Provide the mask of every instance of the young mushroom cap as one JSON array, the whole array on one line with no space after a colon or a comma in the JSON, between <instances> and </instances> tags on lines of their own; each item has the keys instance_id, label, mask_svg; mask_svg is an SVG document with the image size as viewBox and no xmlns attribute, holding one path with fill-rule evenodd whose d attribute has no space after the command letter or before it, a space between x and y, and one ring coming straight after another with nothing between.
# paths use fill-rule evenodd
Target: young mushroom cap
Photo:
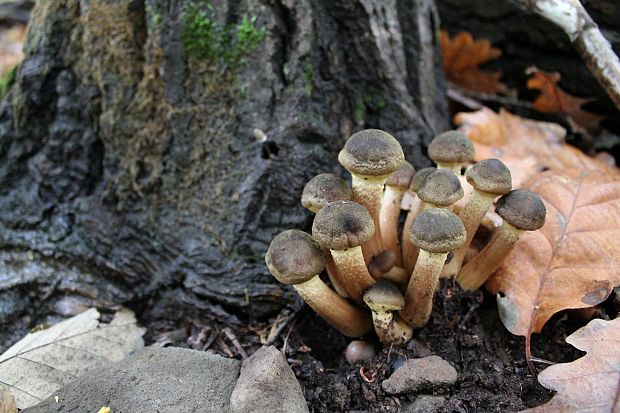
<instances>
[{"instance_id":1,"label":"young mushroom cap","mask_svg":"<svg viewBox=\"0 0 620 413\"><path fill-rule=\"evenodd\" d=\"M268 267L273 276L280 282L287 285L294 285L304 283L322 272L325 266L325 257L320 247L312 238L309 234L299 230L286 230L277 235L272 241L266 253L265 260ZM294 246L294 254L291 250L291 246Z\"/></svg>"},{"instance_id":2,"label":"young mushroom cap","mask_svg":"<svg viewBox=\"0 0 620 413\"><path fill-rule=\"evenodd\" d=\"M272 240L265 257L266 264L275 278L282 283L293 286L305 302L319 315L345 335L351 337L358 337L366 333L371 329L373 324L372 319L366 312L352 304L334 292L320 279L319 275L325 264L325 257L319 245L312 239L310 235L298 230L289 230L281 233Z\"/></svg>"},{"instance_id":3,"label":"young mushroom cap","mask_svg":"<svg viewBox=\"0 0 620 413\"><path fill-rule=\"evenodd\" d=\"M352 196L352 192L347 183L337 175L329 173L322 173L312 178L305 186L302 193L301 202L304 207L313 212L317 212L329 203L338 200L351 200Z\"/></svg>"},{"instance_id":4,"label":"young mushroom cap","mask_svg":"<svg viewBox=\"0 0 620 413\"><path fill-rule=\"evenodd\" d=\"M466 180L476 189L483 192L498 195L503 195L511 191L512 187L512 178L509 170L504 163L497 159L486 159L477 163L466 171Z\"/></svg>"},{"instance_id":5,"label":"young mushroom cap","mask_svg":"<svg viewBox=\"0 0 620 413\"><path fill-rule=\"evenodd\" d=\"M462 164L473 160L475 152L474 146L467 136L458 131L447 131L435 137L428 147L428 155L436 164Z\"/></svg>"},{"instance_id":6,"label":"young mushroom cap","mask_svg":"<svg viewBox=\"0 0 620 413\"><path fill-rule=\"evenodd\" d=\"M417 192L418 197L427 204L440 207L447 207L453 204L464 196L464 191L457 176L448 170L444 169L439 169L427 175Z\"/></svg>"},{"instance_id":7,"label":"young mushroom cap","mask_svg":"<svg viewBox=\"0 0 620 413\"><path fill-rule=\"evenodd\" d=\"M539 229L544 225L546 216L546 209L543 202L537 194L525 189L517 189L502 197L498 201L496 205L496 211L502 219L518 229L526 231L533 231Z\"/></svg>"},{"instance_id":8,"label":"young mushroom cap","mask_svg":"<svg viewBox=\"0 0 620 413\"><path fill-rule=\"evenodd\" d=\"M376 279L380 279L383 275L389 271L394 267L396 255L391 250L386 250L372 259L368 266L368 270L371 275Z\"/></svg>"},{"instance_id":9,"label":"young mushroom cap","mask_svg":"<svg viewBox=\"0 0 620 413\"><path fill-rule=\"evenodd\" d=\"M410 231L410 238L413 244L426 251L432 253L446 253L460 246L465 240L466 236L464 227L460 219L453 213L444 209L433 208L426 210L417 217L414 221Z\"/></svg>"},{"instance_id":10,"label":"young mushroom cap","mask_svg":"<svg viewBox=\"0 0 620 413\"><path fill-rule=\"evenodd\" d=\"M381 279L366 291L364 295L364 301L369 308L373 311L382 312L393 311L397 311L403 308L405 303L403 295L396 285L386 280Z\"/></svg>"},{"instance_id":11,"label":"young mushroom cap","mask_svg":"<svg viewBox=\"0 0 620 413\"><path fill-rule=\"evenodd\" d=\"M400 319L394 312L401 310L405 304L404 298L399 288L387 280L381 279L364 293L364 301L371 310L376 333L382 343L398 345L402 344L410 340L412 336L412 328Z\"/></svg>"},{"instance_id":12,"label":"young mushroom cap","mask_svg":"<svg viewBox=\"0 0 620 413\"><path fill-rule=\"evenodd\" d=\"M313 238L323 247L333 250L345 250L349 248L360 246L372 238L375 230L374 223L367 210L361 205L352 201L336 201L327 205L318 212L315 217L312 228Z\"/></svg>"},{"instance_id":13,"label":"young mushroom cap","mask_svg":"<svg viewBox=\"0 0 620 413\"><path fill-rule=\"evenodd\" d=\"M428 175L438 170L434 167L427 167L417 171L414 175L411 181L409 189L413 192L417 192Z\"/></svg>"},{"instance_id":14,"label":"young mushroom cap","mask_svg":"<svg viewBox=\"0 0 620 413\"><path fill-rule=\"evenodd\" d=\"M404 154L399 143L393 136L386 132L378 129L366 129L353 134L347 141L338 156L338 160L349 172L364 176L387 176L399 169L404 159Z\"/></svg>"}]
</instances>

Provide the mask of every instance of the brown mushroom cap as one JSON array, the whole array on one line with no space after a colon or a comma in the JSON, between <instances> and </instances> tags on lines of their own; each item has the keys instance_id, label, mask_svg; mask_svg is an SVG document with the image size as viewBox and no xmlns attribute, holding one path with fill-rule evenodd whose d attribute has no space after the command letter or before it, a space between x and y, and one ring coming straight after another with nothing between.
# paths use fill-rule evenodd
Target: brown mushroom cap
<instances>
[{"instance_id":1,"label":"brown mushroom cap","mask_svg":"<svg viewBox=\"0 0 620 413\"><path fill-rule=\"evenodd\" d=\"M381 130L375 129L366 129L353 134L347 141L338 156L338 160L349 172L365 176L386 176L398 170L404 160L404 154L398 141L391 135Z\"/></svg>"},{"instance_id":2,"label":"brown mushroom cap","mask_svg":"<svg viewBox=\"0 0 620 413\"><path fill-rule=\"evenodd\" d=\"M364 301L371 310L379 312L392 311L397 311L403 308L405 304L405 301L403 295L397 286L384 279L379 279L373 286L368 289L364 295Z\"/></svg>"},{"instance_id":3,"label":"brown mushroom cap","mask_svg":"<svg viewBox=\"0 0 620 413\"><path fill-rule=\"evenodd\" d=\"M447 131L435 137L428 147L428 156L436 163L463 163L472 161L474 158L474 147L471 141L462 133L458 131Z\"/></svg>"},{"instance_id":4,"label":"brown mushroom cap","mask_svg":"<svg viewBox=\"0 0 620 413\"><path fill-rule=\"evenodd\" d=\"M352 197L352 191L344 180L338 176L330 173L325 173L314 176L306 185L303 190L301 200L302 205L311 211L315 212L319 210L329 203L338 200L350 200Z\"/></svg>"},{"instance_id":5,"label":"brown mushroom cap","mask_svg":"<svg viewBox=\"0 0 620 413\"><path fill-rule=\"evenodd\" d=\"M310 235L302 231L293 229L284 231L277 235L272 241L267 251L265 258L266 263L270 271L277 280L283 284L292 285L303 283L322 272L325 266L325 257L319 245L314 241Z\"/></svg>"},{"instance_id":6,"label":"brown mushroom cap","mask_svg":"<svg viewBox=\"0 0 620 413\"><path fill-rule=\"evenodd\" d=\"M517 189L501 197L496 204L496 212L507 222L517 228L522 230L533 231L542 227L545 223L546 209L544 204L539 196L533 192L525 189Z\"/></svg>"},{"instance_id":7,"label":"brown mushroom cap","mask_svg":"<svg viewBox=\"0 0 620 413\"><path fill-rule=\"evenodd\" d=\"M439 169L430 173L424 180L417 192L418 197L423 201L430 204L441 206L448 206L453 204L464 196L464 191L461 185L459 178L450 171L445 169Z\"/></svg>"},{"instance_id":8,"label":"brown mushroom cap","mask_svg":"<svg viewBox=\"0 0 620 413\"><path fill-rule=\"evenodd\" d=\"M334 250L343 250L354 247L360 246L372 238L375 228L372 218L366 209L361 205L352 201L336 201L327 205L315 214L312 230L313 237L322 247Z\"/></svg>"},{"instance_id":9,"label":"brown mushroom cap","mask_svg":"<svg viewBox=\"0 0 620 413\"><path fill-rule=\"evenodd\" d=\"M417 192L428 175L437 170L437 168L433 167L426 167L416 172L411 181L409 189L414 192Z\"/></svg>"},{"instance_id":10,"label":"brown mushroom cap","mask_svg":"<svg viewBox=\"0 0 620 413\"><path fill-rule=\"evenodd\" d=\"M499 195L503 195L509 192L512 188L512 184L511 173L504 163L497 159L486 159L477 163L466 171L466 179L473 187L480 191L487 193Z\"/></svg>"},{"instance_id":11,"label":"brown mushroom cap","mask_svg":"<svg viewBox=\"0 0 620 413\"><path fill-rule=\"evenodd\" d=\"M387 185L404 189L408 189L415 172L414 168L408 161L404 161L399 169L388 177L386 181L386 185Z\"/></svg>"},{"instance_id":12,"label":"brown mushroom cap","mask_svg":"<svg viewBox=\"0 0 620 413\"><path fill-rule=\"evenodd\" d=\"M459 247L466 241L466 231L462 222L454 213L444 209L432 208L424 211L415 219L411 227L409 235L410 241L415 245L422 249L431 253L446 253Z\"/></svg>"}]
</instances>

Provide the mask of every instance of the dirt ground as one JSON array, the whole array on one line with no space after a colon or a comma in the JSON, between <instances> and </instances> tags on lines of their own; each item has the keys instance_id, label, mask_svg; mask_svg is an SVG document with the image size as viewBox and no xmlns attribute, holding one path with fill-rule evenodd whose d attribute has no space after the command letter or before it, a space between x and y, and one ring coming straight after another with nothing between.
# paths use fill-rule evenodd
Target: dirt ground
<instances>
[{"instance_id":1,"label":"dirt ground","mask_svg":"<svg viewBox=\"0 0 620 413\"><path fill-rule=\"evenodd\" d=\"M552 393L541 386L529 371L525 359L524 338L511 335L500 322L495 297L481 291L466 293L451 281L443 281L436 296L432 318L427 326L415 332L414 339L403 348L382 349L374 334L364 338L376 344L377 356L372 360L348 365L343 354L349 340L329 326L306 306L296 309L286 309L276 317L264 322L241 320L231 317L199 321L200 317L181 329L158 333L158 324L150 325L146 341L201 349L228 357L242 358L252 353L268 340L280 349L284 349L290 365L301 383L312 412L402 412L419 394L408 394L396 397L383 392L380 384L407 359L434 354L443 358L455 367L458 373L458 382L449 389L433 389L420 394L442 395L446 400L440 412L513 412L542 404L551 398ZM583 353L565 343L565 337L586 323L591 317L607 317L617 310L609 300L595 310L562 312L549 321L541 334L532 338L532 354L542 361L534 364L541 370L550 362L568 362L580 357Z\"/></svg>"}]
</instances>

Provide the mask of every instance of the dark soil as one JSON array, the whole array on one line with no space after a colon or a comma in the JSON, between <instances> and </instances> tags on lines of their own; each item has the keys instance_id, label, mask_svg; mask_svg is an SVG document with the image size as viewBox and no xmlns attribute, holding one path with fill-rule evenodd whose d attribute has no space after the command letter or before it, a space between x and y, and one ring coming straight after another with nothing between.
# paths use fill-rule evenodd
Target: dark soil
<instances>
[{"instance_id":1,"label":"dark soil","mask_svg":"<svg viewBox=\"0 0 620 413\"><path fill-rule=\"evenodd\" d=\"M317 316L306 306L296 309L286 308L277 316L265 322L245 322L229 316L222 319L223 312L205 312L189 325L162 333L163 324L150 324L147 340L164 345L187 346L212 352L228 357L242 358L242 351L250 354L268 341L286 352L290 364L301 383L312 412L343 412L356 411L379 412L400 412L419 395L413 393L395 397L384 392L380 384L407 359L436 354L448 361L455 367L459 375L457 383L449 389L432 389L423 393L445 396L446 401L441 412L494 412L517 411L542 404L551 398L552 392L542 387L528 369L525 357L525 339L509 333L502 324L498 314L495 298L482 292L466 293L451 281L443 281L435 299L433 315L428 325L415 333L414 339L404 348L382 349L375 336L364 337L375 344L378 354L373 360L349 365L342 354L350 340L340 334ZM594 317L608 317L603 308L609 307L609 314L614 312L609 299L603 306L584 312L561 312L548 322L541 335L534 335L532 342L532 354L542 361L535 364L542 370L546 365L544 361L569 362L584 354L564 342L565 337Z\"/></svg>"}]
</instances>

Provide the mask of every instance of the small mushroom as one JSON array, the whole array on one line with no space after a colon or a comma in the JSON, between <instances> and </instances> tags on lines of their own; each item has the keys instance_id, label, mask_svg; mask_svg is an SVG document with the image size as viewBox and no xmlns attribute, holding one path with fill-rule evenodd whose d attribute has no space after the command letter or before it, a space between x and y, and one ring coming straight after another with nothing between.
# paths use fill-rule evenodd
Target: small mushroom
<instances>
[{"instance_id":1,"label":"small mushroom","mask_svg":"<svg viewBox=\"0 0 620 413\"><path fill-rule=\"evenodd\" d=\"M266 253L265 260L270 271L275 278L284 284L293 286L305 302L320 316L346 336L353 337L358 337L368 332L372 327L371 317L364 311L353 305L330 289L318 276L325 266L325 258L319 246L307 233L297 230L287 230L277 235L272 241Z\"/></svg>"},{"instance_id":2,"label":"small mushroom","mask_svg":"<svg viewBox=\"0 0 620 413\"><path fill-rule=\"evenodd\" d=\"M424 180L419 188L417 193L418 197L423 203L422 209L433 208L450 208L453 204L464 196L464 191L458 177L448 170L444 169L439 169L430 173ZM412 271L418 256L419 250L414 246L408 250L407 255L404 255L405 267L406 271Z\"/></svg>"},{"instance_id":3,"label":"small mushroom","mask_svg":"<svg viewBox=\"0 0 620 413\"><path fill-rule=\"evenodd\" d=\"M522 233L526 231L533 231L542 227L545 223L546 209L543 202L537 194L525 189L517 189L501 197L496 204L496 211L503 220L503 224L495 230L489 242L482 251L463 267L457 275L457 280L465 291L474 291L483 285L491 274L497 270L507 255L511 252Z\"/></svg>"},{"instance_id":4,"label":"small mushroom","mask_svg":"<svg viewBox=\"0 0 620 413\"><path fill-rule=\"evenodd\" d=\"M458 215L461 219L465 227L467 234L467 238L464 244L459 248L453 252L452 259L443 267L442 276L447 277L451 277L459 272L466 254L469 246L485 214L498 196L507 194L512 188L512 183L511 174L508 168L500 160L494 159L487 159L477 163L466 171L466 179L473 186L473 191L469 198L467 203L461 210Z\"/></svg>"},{"instance_id":5,"label":"small mushroom","mask_svg":"<svg viewBox=\"0 0 620 413\"><path fill-rule=\"evenodd\" d=\"M464 191L461 185L459 178L445 169L438 169L427 176L422 183L417 193L418 197L426 204L423 208L433 207L436 208L448 208L464 196Z\"/></svg>"},{"instance_id":6,"label":"small mushroom","mask_svg":"<svg viewBox=\"0 0 620 413\"><path fill-rule=\"evenodd\" d=\"M304 187L301 198L301 202L304 207L314 213L318 212L322 208L329 203L338 200L351 200L352 196L352 191L344 180L338 176L330 173L325 173L314 176ZM325 249L326 261L326 270L329 278L336 292L343 297L348 297L348 295L342 286L332 256L328 249Z\"/></svg>"},{"instance_id":7,"label":"small mushroom","mask_svg":"<svg viewBox=\"0 0 620 413\"><path fill-rule=\"evenodd\" d=\"M386 280L381 279L369 289L364 295L364 301L371 310L375 330L381 342L385 344L401 345L410 340L412 336L412 328L400 319L394 312L401 310L405 303L404 298L398 287Z\"/></svg>"},{"instance_id":8,"label":"small mushroom","mask_svg":"<svg viewBox=\"0 0 620 413\"><path fill-rule=\"evenodd\" d=\"M447 131L435 137L428 147L428 155L437 165L438 169L447 169L451 171L457 176L461 174L461 169L464 163L473 161L475 151L472 142L462 133L458 131Z\"/></svg>"},{"instance_id":9,"label":"small mushroom","mask_svg":"<svg viewBox=\"0 0 620 413\"><path fill-rule=\"evenodd\" d=\"M444 264L449 251L453 250L461 246L466 238L465 229L460 219L453 213L445 209L431 208L424 211L414 220L410 233L411 242L420 248L420 253L407 288L405 295L405 306L400 312L401 317L409 324L416 328L422 327L427 323L431 313L434 293Z\"/></svg>"},{"instance_id":10,"label":"small mushroom","mask_svg":"<svg viewBox=\"0 0 620 413\"><path fill-rule=\"evenodd\" d=\"M352 364L358 361L367 361L372 359L375 357L376 353L374 346L369 342L362 340L353 340L347 347L345 353L345 357L348 363Z\"/></svg>"},{"instance_id":11,"label":"small mushroom","mask_svg":"<svg viewBox=\"0 0 620 413\"><path fill-rule=\"evenodd\" d=\"M376 282L369 273L365 263L361 247L365 243L371 239L375 229L374 224L367 210L361 205L352 201L335 201L322 208L315 216L312 228L313 237L321 247L329 249L336 265L342 286L352 299L361 304L364 292Z\"/></svg>"},{"instance_id":12,"label":"small mushroom","mask_svg":"<svg viewBox=\"0 0 620 413\"><path fill-rule=\"evenodd\" d=\"M388 176L399 169L404 160L404 156L401 146L393 136L381 130L375 129L366 129L353 134L348 140L338 156L339 163L352 174L352 184L353 200L359 203L367 209L375 225L375 232L370 242L363 246L364 254L367 264L375 256L382 252L384 248L382 244L379 215L384 188L384 184Z\"/></svg>"},{"instance_id":13,"label":"small mushroom","mask_svg":"<svg viewBox=\"0 0 620 413\"><path fill-rule=\"evenodd\" d=\"M331 202L339 200L352 200L352 192L347 183L337 175L329 173L323 173L317 175L307 182L302 193L301 202L304 207L312 212L316 213L326 205Z\"/></svg>"},{"instance_id":14,"label":"small mushroom","mask_svg":"<svg viewBox=\"0 0 620 413\"><path fill-rule=\"evenodd\" d=\"M415 257L417 257L416 249L411 243L409 239L409 231L414 219L419 215L423 207L423 203L416 194L411 203L403 228L401 238L401 245L403 261L403 266L409 275L415 264ZM409 191L413 193L417 193L425 178L431 173L437 170L435 167L427 167L416 172L411 181Z\"/></svg>"},{"instance_id":15,"label":"small mushroom","mask_svg":"<svg viewBox=\"0 0 620 413\"><path fill-rule=\"evenodd\" d=\"M415 171L412 165L408 162L404 161L400 168L389 176L385 184L385 191L381 202L380 215L380 219L381 235L384 248L395 253L395 266L402 266L402 257L398 234L398 222L401 211L401 205L404 193L408 190L411 181Z\"/></svg>"}]
</instances>

